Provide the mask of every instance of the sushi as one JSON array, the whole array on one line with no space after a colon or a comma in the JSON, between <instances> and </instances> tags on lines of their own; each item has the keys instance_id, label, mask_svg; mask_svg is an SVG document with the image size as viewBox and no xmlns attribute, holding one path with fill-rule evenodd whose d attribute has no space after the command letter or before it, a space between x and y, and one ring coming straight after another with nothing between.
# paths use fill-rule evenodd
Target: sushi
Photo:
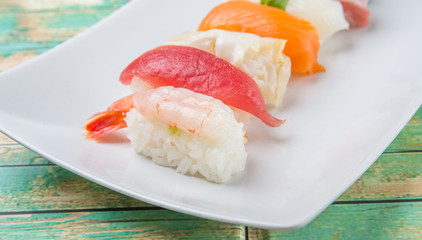
<instances>
[{"instance_id":1,"label":"sushi","mask_svg":"<svg viewBox=\"0 0 422 240\"><path fill-rule=\"evenodd\" d=\"M290 60L283 52L286 41L281 39L260 37L254 34L237 32L233 32L216 29L213 29L208 31L188 32L182 34L170 40L165 44L174 45L180 45L194 47L208 52L227 61L246 73L254 79L258 86L264 98L265 103L268 108L276 108L281 104L291 73L291 64Z\"/></svg>"},{"instance_id":2,"label":"sushi","mask_svg":"<svg viewBox=\"0 0 422 240\"><path fill-rule=\"evenodd\" d=\"M284 1L250 0L246 0L258 4L262 4L278 8L287 12L293 15L307 20L317 28L320 34L320 39L327 39L320 30L322 28L334 32L349 28L344 25L344 20L347 21L350 28L354 28L365 27L369 25L369 20L370 12L367 6L369 0L288 0ZM341 4L341 8L339 8L339 4ZM332 35L329 34L325 36ZM321 11L314 11L319 10Z\"/></svg>"},{"instance_id":3,"label":"sushi","mask_svg":"<svg viewBox=\"0 0 422 240\"><path fill-rule=\"evenodd\" d=\"M248 75L224 60L197 48L182 46L167 45L156 48L141 55L126 67L121 74L120 80L123 84L130 85L134 93L118 100L111 105L106 111L95 114L89 119L85 126L86 138L96 140L119 129L128 127L129 132L128 136L135 151L150 158L158 164L175 168L181 174L200 175L210 181L218 183L225 182L244 169L247 156L244 145L247 139L244 121L251 116L256 116L269 126L276 127L284 123L284 120L280 120L269 114L265 106L263 97L255 81Z\"/></svg>"},{"instance_id":4,"label":"sushi","mask_svg":"<svg viewBox=\"0 0 422 240\"><path fill-rule=\"evenodd\" d=\"M247 156L245 149L245 133L243 124L236 120L233 110L219 100L184 88L161 87L133 95L134 106L127 114L126 120L129 131L128 137L133 148L138 153L151 158L153 162L164 166L176 168L176 171L183 174L200 175L213 182L220 183L227 182L233 176L244 170Z\"/></svg>"},{"instance_id":5,"label":"sushi","mask_svg":"<svg viewBox=\"0 0 422 240\"><path fill-rule=\"evenodd\" d=\"M120 76L120 81L126 85L142 86L141 89L150 88L155 88L163 86L169 86L186 88L198 93L208 95L220 100L227 105L231 106L249 113L257 117L264 123L269 126L274 127L280 126L284 121L276 118L269 113L265 105L262 94L254 80L248 75L228 62L205 51L192 47L167 45L158 47L143 54L127 66L122 72Z\"/></svg>"},{"instance_id":6,"label":"sushi","mask_svg":"<svg viewBox=\"0 0 422 240\"><path fill-rule=\"evenodd\" d=\"M342 5L338 1L328 0L289 0L289 1L286 7L286 12L310 22L317 29L319 36L321 44L328 40L333 34L339 31L349 29L349 24L346 20L343 11Z\"/></svg>"},{"instance_id":7,"label":"sushi","mask_svg":"<svg viewBox=\"0 0 422 240\"><path fill-rule=\"evenodd\" d=\"M295 73L310 74L325 71L324 67L318 63L317 59L320 44L318 32L314 26L307 21L291 15L280 9L247 1L229 1L216 6L207 14L198 27L198 31L206 31L212 29L218 29L230 31L252 33L262 37L269 37L283 39L287 40L284 52L291 60L292 67L291 71Z\"/></svg>"},{"instance_id":8,"label":"sushi","mask_svg":"<svg viewBox=\"0 0 422 240\"><path fill-rule=\"evenodd\" d=\"M281 9L292 15L305 20L312 24L318 31L320 43L322 44L330 38L335 33L339 31L349 29L349 24L346 20L344 15L343 8L340 2L331 0L299 0L277 1L248 0L255 3L263 4Z\"/></svg>"}]
</instances>

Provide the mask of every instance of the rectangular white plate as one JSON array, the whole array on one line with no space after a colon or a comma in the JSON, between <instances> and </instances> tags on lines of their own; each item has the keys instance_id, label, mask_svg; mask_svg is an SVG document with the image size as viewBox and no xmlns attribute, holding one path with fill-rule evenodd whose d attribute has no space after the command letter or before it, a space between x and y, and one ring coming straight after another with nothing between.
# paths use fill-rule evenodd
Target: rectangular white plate
<instances>
[{"instance_id":1,"label":"rectangular white plate","mask_svg":"<svg viewBox=\"0 0 422 240\"><path fill-rule=\"evenodd\" d=\"M113 101L129 93L129 88L118 83L119 73L129 62L144 52L185 31L195 30L206 13L220 1L210 0L157 1L139 0L131 2L95 26L31 61L0 74L0 130L26 146L61 166L95 182L135 198L163 207L206 218L264 228L288 229L302 226L309 222L346 190L381 154L419 107L422 101L422 76L419 72L422 61L422 34L420 30L422 1L410 0L398 7L394 0L371 1L371 27L340 33L326 43L321 49L320 60L328 72L291 81L282 109L273 113L280 118L287 119L287 123L276 129L266 127L258 121L253 121L249 129L248 157L246 171L227 184L213 184L202 179L178 174L172 169L159 166L132 151L127 141L113 142L116 138L100 143L84 140L82 126L87 117L106 108ZM116 137L124 139L124 130Z\"/></svg>"}]
</instances>

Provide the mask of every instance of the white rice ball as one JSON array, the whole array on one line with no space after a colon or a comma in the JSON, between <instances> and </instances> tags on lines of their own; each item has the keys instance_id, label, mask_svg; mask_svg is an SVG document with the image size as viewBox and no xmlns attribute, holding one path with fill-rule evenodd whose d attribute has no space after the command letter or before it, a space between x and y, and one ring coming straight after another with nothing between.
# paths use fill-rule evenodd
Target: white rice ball
<instances>
[{"instance_id":1,"label":"white rice ball","mask_svg":"<svg viewBox=\"0 0 422 240\"><path fill-rule=\"evenodd\" d=\"M245 141L245 133L243 129L243 124L236 121L233 116L232 126L226 131L225 136L217 139L204 136L200 136L171 126L155 116L144 116L141 112L136 109L132 109L127 115L126 121L129 129L128 137L131 141L131 144L137 153L150 157L156 163L165 166L174 167L178 173L194 175L199 174L211 182L221 183L229 181L231 177L244 170L247 156L244 145Z\"/></svg>"}]
</instances>

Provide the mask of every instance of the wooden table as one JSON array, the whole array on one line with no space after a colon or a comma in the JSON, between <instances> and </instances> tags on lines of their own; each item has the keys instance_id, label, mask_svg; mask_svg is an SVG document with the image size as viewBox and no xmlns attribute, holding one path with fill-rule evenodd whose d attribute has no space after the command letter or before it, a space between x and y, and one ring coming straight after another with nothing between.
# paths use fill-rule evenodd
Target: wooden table
<instances>
[{"instance_id":1,"label":"wooden table","mask_svg":"<svg viewBox=\"0 0 422 240\"><path fill-rule=\"evenodd\" d=\"M422 109L419 109L397 138L371 168L346 192L311 223L303 228L291 231L280 231L259 229L245 226L228 224L199 218L167 210L121 195L82 178L52 163L0 134L0 239L116 238L140 238L163 239L187 238L198 239L280 239L422 239ZM127 2L123 0L38 0L1 0L0 5L0 72L34 57L55 46L102 19Z\"/></svg>"}]
</instances>

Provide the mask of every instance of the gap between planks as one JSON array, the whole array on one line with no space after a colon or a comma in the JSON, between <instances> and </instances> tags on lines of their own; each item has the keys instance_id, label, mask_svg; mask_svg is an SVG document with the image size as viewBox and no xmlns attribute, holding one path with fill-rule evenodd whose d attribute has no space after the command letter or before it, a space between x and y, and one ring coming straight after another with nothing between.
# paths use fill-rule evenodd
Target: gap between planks
<instances>
[{"instance_id":1,"label":"gap between planks","mask_svg":"<svg viewBox=\"0 0 422 240\"><path fill-rule=\"evenodd\" d=\"M17 215L38 214L64 213L71 213L94 212L101 212L124 211L132 211L143 210L141 211L150 210L169 210L164 208L156 206L152 206L150 207L137 207L115 208L100 208L70 209L48 210L19 211L12 211L0 212L0 216L11 215ZM422 202L422 199L386 199L384 200L371 200L341 201L335 201L330 205L341 205L372 204L403 203L407 203ZM248 232L247 226L245 226L245 232Z\"/></svg>"},{"instance_id":2,"label":"gap between planks","mask_svg":"<svg viewBox=\"0 0 422 240\"><path fill-rule=\"evenodd\" d=\"M132 211L143 210L141 211L150 210L166 210L166 209L159 207L153 206L151 207L139 207L117 208L97 208L75 209L68 209L44 210L22 211L14 211L0 212L0 216L3 215L18 215L37 214L41 214L62 213L71 213L92 212L102 212L123 211Z\"/></svg>"}]
</instances>

